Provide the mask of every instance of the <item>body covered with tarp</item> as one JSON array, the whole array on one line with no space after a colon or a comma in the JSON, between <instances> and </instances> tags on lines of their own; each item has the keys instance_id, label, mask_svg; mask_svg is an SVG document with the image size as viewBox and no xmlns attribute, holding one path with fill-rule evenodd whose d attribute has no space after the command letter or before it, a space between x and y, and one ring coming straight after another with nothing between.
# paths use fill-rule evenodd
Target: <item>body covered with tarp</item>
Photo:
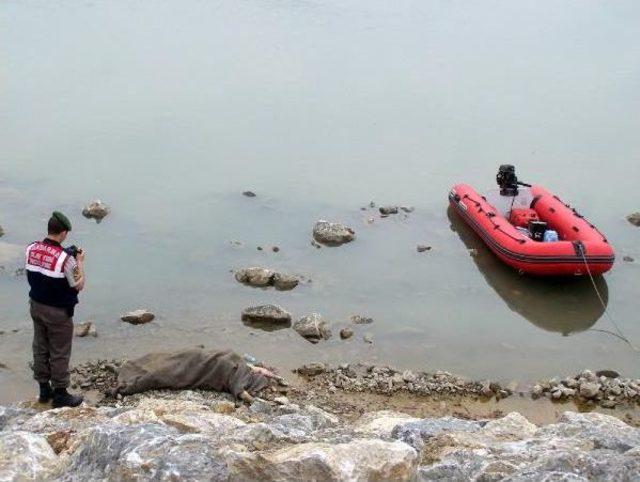
<instances>
[{"instance_id":1,"label":"body covered with tarp","mask_svg":"<svg viewBox=\"0 0 640 482\"><path fill-rule=\"evenodd\" d=\"M189 349L168 353L151 353L139 358L125 362L119 370L116 392L125 395L129 395L155 389L171 389L175 390L200 389L228 392L238 398L245 392L254 395L267 386L268 382L265 376L256 372L236 353L230 350Z\"/></svg>"}]
</instances>

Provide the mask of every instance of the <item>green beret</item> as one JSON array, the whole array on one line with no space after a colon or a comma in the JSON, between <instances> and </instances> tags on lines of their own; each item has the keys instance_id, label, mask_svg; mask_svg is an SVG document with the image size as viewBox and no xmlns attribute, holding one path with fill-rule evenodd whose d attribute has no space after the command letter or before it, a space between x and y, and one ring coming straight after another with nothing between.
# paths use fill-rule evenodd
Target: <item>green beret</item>
<instances>
[{"instance_id":1,"label":"green beret","mask_svg":"<svg viewBox=\"0 0 640 482\"><path fill-rule=\"evenodd\" d=\"M72 226L70 220L62 213L58 211L54 211L52 214L52 217L59 221L62 225L67 231L71 231L72 230Z\"/></svg>"}]
</instances>

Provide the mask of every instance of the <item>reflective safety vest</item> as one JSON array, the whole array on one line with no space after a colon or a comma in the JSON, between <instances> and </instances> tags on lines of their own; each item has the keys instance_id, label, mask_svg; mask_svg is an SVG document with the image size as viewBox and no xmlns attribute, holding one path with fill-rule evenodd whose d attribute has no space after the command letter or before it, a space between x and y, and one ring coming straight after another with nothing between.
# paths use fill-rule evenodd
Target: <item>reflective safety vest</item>
<instances>
[{"instance_id":1,"label":"reflective safety vest","mask_svg":"<svg viewBox=\"0 0 640 482\"><path fill-rule=\"evenodd\" d=\"M29 295L32 300L46 305L68 309L72 312L74 307L78 302L78 291L69 285L64 273L64 269L69 256L58 242L46 239L40 242L34 242L26 248L26 266L27 278L31 289Z\"/></svg>"}]
</instances>

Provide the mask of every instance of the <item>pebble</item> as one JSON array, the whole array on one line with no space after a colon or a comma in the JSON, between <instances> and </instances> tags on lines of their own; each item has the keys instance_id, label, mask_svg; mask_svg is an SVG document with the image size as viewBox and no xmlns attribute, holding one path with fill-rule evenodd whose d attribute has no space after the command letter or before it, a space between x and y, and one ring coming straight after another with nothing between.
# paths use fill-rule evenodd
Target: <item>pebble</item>
<instances>
[{"instance_id":1,"label":"pebble","mask_svg":"<svg viewBox=\"0 0 640 482\"><path fill-rule=\"evenodd\" d=\"M371 335L369 334L365 334L363 337L363 341L367 343L371 344L373 343L373 339Z\"/></svg>"},{"instance_id":2,"label":"pebble","mask_svg":"<svg viewBox=\"0 0 640 482\"><path fill-rule=\"evenodd\" d=\"M347 339L352 337L354 333L354 331L350 328L344 328L340 330L340 338L343 339Z\"/></svg>"},{"instance_id":3,"label":"pebble","mask_svg":"<svg viewBox=\"0 0 640 482\"><path fill-rule=\"evenodd\" d=\"M427 245L417 245L417 248L416 248L418 252L423 252L428 251L432 249L432 247Z\"/></svg>"},{"instance_id":4,"label":"pebble","mask_svg":"<svg viewBox=\"0 0 640 482\"><path fill-rule=\"evenodd\" d=\"M243 196L252 198L257 196L256 195L253 191L245 191L241 194L243 194Z\"/></svg>"},{"instance_id":5,"label":"pebble","mask_svg":"<svg viewBox=\"0 0 640 482\"><path fill-rule=\"evenodd\" d=\"M634 262L635 260L634 258L628 255L626 255L623 257L623 261L628 262Z\"/></svg>"},{"instance_id":6,"label":"pebble","mask_svg":"<svg viewBox=\"0 0 640 482\"><path fill-rule=\"evenodd\" d=\"M315 376L325 372L326 368L324 364L315 362L315 363L306 364L300 367L296 370L299 374L307 376Z\"/></svg>"}]
</instances>

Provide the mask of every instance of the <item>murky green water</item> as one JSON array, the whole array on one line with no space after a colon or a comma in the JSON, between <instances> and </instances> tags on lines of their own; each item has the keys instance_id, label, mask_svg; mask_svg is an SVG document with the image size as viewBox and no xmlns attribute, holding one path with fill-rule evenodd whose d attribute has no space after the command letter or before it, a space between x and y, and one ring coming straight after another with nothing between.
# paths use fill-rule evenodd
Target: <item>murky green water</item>
<instances>
[{"instance_id":1,"label":"murky green water","mask_svg":"<svg viewBox=\"0 0 640 482\"><path fill-rule=\"evenodd\" d=\"M465 180L480 189L491 188L498 163L515 162L521 179L542 183L574 204L606 233L620 256L612 272L597 282L623 335L640 345L637 311L640 263L622 263L622 254L640 258L640 230L625 222L624 215L639 209L640 147L640 8L636 2L262 1L6 1L0 4L0 223L7 232L0 242L20 246L40 237L48 215L55 207L71 214L75 227L72 241L86 248L89 283L75 320L94 319L100 337L76 340L74 359L134 355L157 349L191 345L228 346L287 368L308 359L335 362L359 360L454 371L468 376L531 379L586 367L617 369L638 376L638 356L619 338L598 303L588 281L544 282L519 277L496 261L446 208L449 186ZM5 272L0 275L0 340L2 400L22 398L33 390L27 369L30 347L26 279L11 275L17 261L3 260ZM332 340L313 346L288 329L267 333L245 327L238 318L242 307L261 302L278 302L297 316L316 310L334 321L335 335L351 313L363 313L376 319L349 341ZM229 270L249 265L264 265L306 275L314 281L291 292L261 291L238 285ZM319 217L351 223L358 233L357 241L341 248L316 250L310 244L311 226ZM96 196L110 204L114 212L99 225L80 217L81 206ZM416 206L410 216L379 219L374 211L359 210L371 201ZM158 314L157 323L136 328L117 321L121 312L145 306ZM431 252L417 254L418 242L434 246ZM254 200L239 195L248 188L259 193ZM481 248L477 258L467 255L468 246ZM362 342L363 333L372 333L373 345ZM276 245L281 252L255 249Z\"/></svg>"}]
</instances>

